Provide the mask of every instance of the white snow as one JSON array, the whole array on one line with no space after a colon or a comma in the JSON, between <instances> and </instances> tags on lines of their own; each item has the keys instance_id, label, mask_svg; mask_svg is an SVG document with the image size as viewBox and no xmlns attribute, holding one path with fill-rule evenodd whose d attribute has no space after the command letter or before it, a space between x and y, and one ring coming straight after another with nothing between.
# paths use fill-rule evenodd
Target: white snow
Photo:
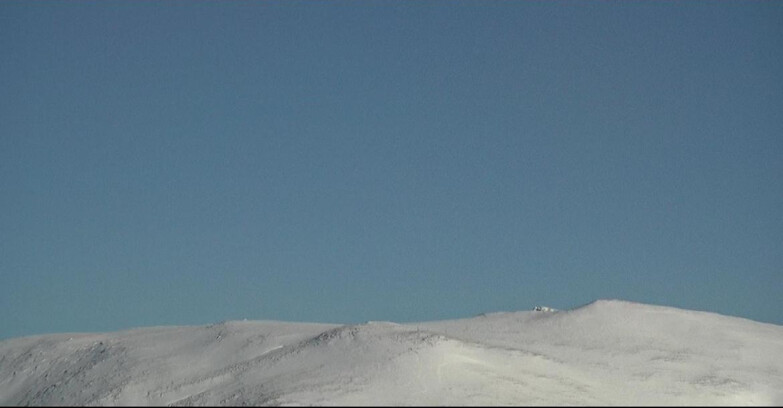
<instances>
[{"instance_id":1,"label":"white snow","mask_svg":"<svg viewBox=\"0 0 783 408\"><path fill-rule=\"evenodd\" d=\"M144 328L104 334L55 334L12 339L0 342L0 405L721 405L783 405L783 326L709 313L627 302L600 300L578 309L490 313L468 319L402 324L373 321L358 325L309 324L261 321L235 321L205 326Z\"/></svg>"}]
</instances>

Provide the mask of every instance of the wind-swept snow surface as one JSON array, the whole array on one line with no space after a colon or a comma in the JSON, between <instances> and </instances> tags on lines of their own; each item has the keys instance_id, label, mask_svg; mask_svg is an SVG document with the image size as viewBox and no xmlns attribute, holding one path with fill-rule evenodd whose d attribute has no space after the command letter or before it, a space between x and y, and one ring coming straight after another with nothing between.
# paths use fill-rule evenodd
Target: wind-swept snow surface
<instances>
[{"instance_id":1,"label":"wind-swept snow surface","mask_svg":"<svg viewBox=\"0 0 783 408\"><path fill-rule=\"evenodd\" d=\"M103 334L56 334L13 339L0 342L0 405L369 405L728 405L774 405L783 403L783 327L722 315L619 301L600 301L569 311L546 310L487 314L468 319L406 324L371 322L360 325L339 325L241 321L197 327L158 327Z\"/></svg>"}]
</instances>

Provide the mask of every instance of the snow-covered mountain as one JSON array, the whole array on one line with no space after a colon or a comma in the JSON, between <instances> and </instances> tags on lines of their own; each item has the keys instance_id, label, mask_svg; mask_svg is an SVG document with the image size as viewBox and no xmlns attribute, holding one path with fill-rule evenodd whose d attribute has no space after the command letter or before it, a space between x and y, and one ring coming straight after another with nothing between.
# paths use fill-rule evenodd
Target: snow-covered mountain
<instances>
[{"instance_id":1,"label":"snow-covered mountain","mask_svg":"<svg viewBox=\"0 0 783 408\"><path fill-rule=\"evenodd\" d=\"M577 309L490 313L468 319L402 324L375 322L357 325L314 324L261 321L235 321L205 326L143 328L119 332L98 334L55 334L12 339L0 342L0 405L456 405L783 405L783 326L715 314L605 299Z\"/></svg>"}]
</instances>

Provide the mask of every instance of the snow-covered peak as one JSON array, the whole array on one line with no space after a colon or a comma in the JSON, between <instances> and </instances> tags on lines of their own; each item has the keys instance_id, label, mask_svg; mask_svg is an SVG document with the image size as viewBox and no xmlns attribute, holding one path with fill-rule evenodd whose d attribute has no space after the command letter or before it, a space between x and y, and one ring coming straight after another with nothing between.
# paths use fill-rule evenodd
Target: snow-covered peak
<instances>
[{"instance_id":1,"label":"snow-covered peak","mask_svg":"<svg viewBox=\"0 0 783 408\"><path fill-rule=\"evenodd\" d=\"M783 327L715 314L613 300L600 300L576 309L562 311L541 307L540 311L490 313L467 319L401 324L382 322L348 325L242 321L221 322L213 325L143 328L112 333L44 335L0 341L0 405L469 405L771 405L783 403Z\"/></svg>"}]
</instances>

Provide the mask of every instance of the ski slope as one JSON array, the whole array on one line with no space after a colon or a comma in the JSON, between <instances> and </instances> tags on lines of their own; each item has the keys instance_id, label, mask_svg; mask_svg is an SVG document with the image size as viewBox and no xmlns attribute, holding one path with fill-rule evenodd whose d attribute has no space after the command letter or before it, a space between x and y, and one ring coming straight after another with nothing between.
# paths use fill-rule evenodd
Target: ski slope
<instances>
[{"instance_id":1,"label":"ski slope","mask_svg":"<svg viewBox=\"0 0 783 408\"><path fill-rule=\"evenodd\" d=\"M492 313L464 319L402 324L383 322L349 325L255 321L234 321L204 326L155 327L100 334L53 334L12 339L0 342L0 405L503 405L783 405L783 326L715 314L613 300L600 300L576 309Z\"/></svg>"}]
</instances>

